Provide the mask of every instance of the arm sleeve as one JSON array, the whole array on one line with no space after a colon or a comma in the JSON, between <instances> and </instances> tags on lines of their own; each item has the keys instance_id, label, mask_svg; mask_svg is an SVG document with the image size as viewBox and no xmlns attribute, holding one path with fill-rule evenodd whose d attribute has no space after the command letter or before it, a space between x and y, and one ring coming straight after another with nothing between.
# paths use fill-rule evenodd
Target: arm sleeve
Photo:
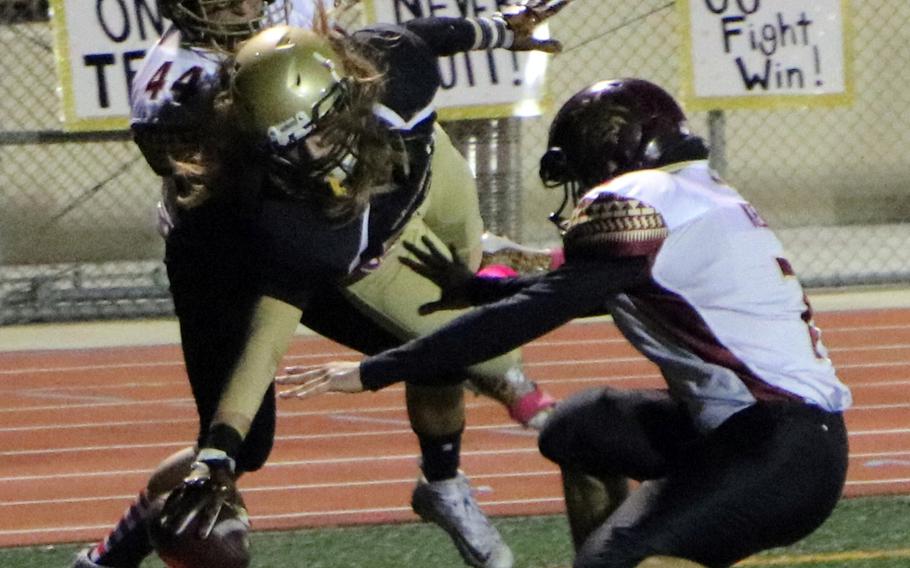
<instances>
[{"instance_id":1,"label":"arm sleeve","mask_svg":"<svg viewBox=\"0 0 910 568\"><path fill-rule=\"evenodd\" d=\"M437 17L419 18L406 22L402 25L421 38L436 56L447 56L464 51L511 47L514 35L501 17L488 17L466 18Z\"/></svg>"},{"instance_id":2,"label":"arm sleeve","mask_svg":"<svg viewBox=\"0 0 910 568\"><path fill-rule=\"evenodd\" d=\"M472 305L477 306L488 304L513 295L533 285L546 276L546 272L540 274L501 278L495 278L476 276L468 282L466 291L467 297Z\"/></svg>"},{"instance_id":3,"label":"arm sleeve","mask_svg":"<svg viewBox=\"0 0 910 568\"><path fill-rule=\"evenodd\" d=\"M223 424L233 427L243 438L247 434L253 419L261 406L263 397L271 384L281 360L289 347L301 315L301 310L284 302L264 296L255 306L248 337L238 362L230 375L217 409L213 424Z\"/></svg>"},{"instance_id":4,"label":"arm sleeve","mask_svg":"<svg viewBox=\"0 0 910 568\"><path fill-rule=\"evenodd\" d=\"M645 257L616 261L568 263L540 278L514 295L468 312L427 336L411 341L400 347L363 359L360 368L361 379L366 389L377 390L399 381L422 385L455 384L463 378L463 369L512 350L560 326L576 317L587 315L601 306L614 294L644 281L648 276L648 263Z\"/></svg>"}]
</instances>

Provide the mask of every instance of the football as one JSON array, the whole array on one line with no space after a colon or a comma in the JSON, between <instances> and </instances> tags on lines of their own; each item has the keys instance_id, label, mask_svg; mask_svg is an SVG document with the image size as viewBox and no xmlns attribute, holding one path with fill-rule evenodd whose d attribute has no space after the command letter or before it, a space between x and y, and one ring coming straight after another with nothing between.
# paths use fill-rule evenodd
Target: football
<instances>
[{"instance_id":1,"label":"football","mask_svg":"<svg viewBox=\"0 0 910 568\"><path fill-rule=\"evenodd\" d=\"M150 526L152 542L159 557L170 568L248 568L251 560L249 535L250 525L245 509L225 506L221 508L219 515L209 535L205 538L200 537L200 519L197 515L180 535L176 535L161 523L160 515L153 517Z\"/></svg>"}]
</instances>

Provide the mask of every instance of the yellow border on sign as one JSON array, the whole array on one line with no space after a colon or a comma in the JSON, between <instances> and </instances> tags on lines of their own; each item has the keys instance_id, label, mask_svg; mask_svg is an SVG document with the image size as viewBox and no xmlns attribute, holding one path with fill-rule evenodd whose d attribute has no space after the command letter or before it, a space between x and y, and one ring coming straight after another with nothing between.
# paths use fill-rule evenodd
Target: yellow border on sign
<instances>
[{"instance_id":1,"label":"yellow border on sign","mask_svg":"<svg viewBox=\"0 0 910 568\"><path fill-rule=\"evenodd\" d=\"M831 107L852 104L854 97L853 62L853 27L848 6L850 0L840 0L842 21L844 76L844 92L819 95L808 94L802 95L750 95L723 97L696 97L694 87L695 80L692 59L692 54L690 0L677 0L678 15L682 22L681 28L683 36L681 53L682 57L681 68L683 79L682 97L687 110L700 111L731 109L767 109L793 107Z\"/></svg>"},{"instance_id":2,"label":"yellow border on sign","mask_svg":"<svg viewBox=\"0 0 910 568\"><path fill-rule=\"evenodd\" d=\"M528 102L521 102L491 105L451 106L437 109L438 118L444 121L506 118L519 116L516 111ZM377 13L375 7L375 0L363 0L364 14L367 24L377 23ZM551 100L546 96L541 99L535 101L540 112L538 116L543 114L550 105ZM543 88L546 89L546 81Z\"/></svg>"},{"instance_id":3,"label":"yellow border on sign","mask_svg":"<svg viewBox=\"0 0 910 568\"><path fill-rule=\"evenodd\" d=\"M438 119L442 121L509 118L513 117L526 118L538 118L547 112L552 107L552 99L550 95L538 100L497 105L490 105L437 108ZM538 113L531 115L518 113L521 107L530 103L537 107Z\"/></svg>"},{"instance_id":4,"label":"yellow border on sign","mask_svg":"<svg viewBox=\"0 0 910 568\"><path fill-rule=\"evenodd\" d=\"M75 105L69 38L66 15L65 0L50 0L55 43L54 48L55 60L61 95L63 124L66 131L121 130L128 128L128 121L125 117L91 118L81 118L77 116Z\"/></svg>"}]
</instances>

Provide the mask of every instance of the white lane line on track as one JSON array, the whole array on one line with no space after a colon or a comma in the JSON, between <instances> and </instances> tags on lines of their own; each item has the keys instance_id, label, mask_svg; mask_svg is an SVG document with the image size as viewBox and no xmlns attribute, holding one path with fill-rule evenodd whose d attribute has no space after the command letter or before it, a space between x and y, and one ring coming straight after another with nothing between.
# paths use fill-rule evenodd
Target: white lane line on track
<instances>
[{"instance_id":1,"label":"white lane line on track","mask_svg":"<svg viewBox=\"0 0 910 568\"><path fill-rule=\"evenodd\" d=\"M910 433L910 428L896 428L892 429L883 429L869 430L851 431L847 434L852 437L873 436L887 435L902 434L906 434Z\"/></svg>"},{"instance_id":2,"label":"white lane line on track","mask_svg":"<svg viewBox=\"0 0 910 568\"><path fill-rule=\"evenodd\" d=\"M862 326L846 326L828 327L821 325L822 333L826 335L832 333L846 333L862 331L862 332L873 331L905 331L908 327L904 324L876 324L878 325Z\"/></svg>"},{"instance_id":3,"label":"white lane line on track","mask_svg":"<svg viewBox=\"0 0 910 568\"><path fill-rule=\"evenodd\" d=\"M183 361L179 359L169 359L162 361L149 361L137 362L128 360L129 348L118 348L102 347L93 350L101 352L110 352L123 351L127 357L123 362L119 362L91 365L78 365L27 367L12 369L0 369L0 376L57 372L87 372L104 370L173 367L183 367ZM627 344L626 340L620 337L567 340L539 340L528 344L524 348L533 350L575 345ZM285 361L322 360L329 358L355 358L359 356L355 351L335 349L330 345L320 345L321 351L314 353L290 354L285 357ZM895 350L908 349L910 344L904 343L895 344L841 347L828 346L831 353ZM880 326L837 328L824 328L824 334L852 331L885 331L895 329L905 329L905 326ZM318 340L322 343L328 340Z\"/></svg>"},{"instance_id":4,"label":"white lane line on track","mask_svg":"<svg viewBox=\"0 0 910 568\"><path fill-rule=\"evenodd\" d=\"M910 467L910 460L892 459L878 459L876 460L871 460L864 463L863 466L866 467L874 468L894 466L901 467Z\"/></svg>"},{"instance_id":5,"label":"white lane line on track","mask_svg":"<svg viewBox=\"0 0 910 568\"><path fill-rule=\"evenodd\" d=\"M191 445L189 440L149 443L117 444L85 446L75 446L21 450L8 450L0 452L0 457L49 456L88 452L95 453L142 449L179 449ZM409 427L391 430L376 430L364 432L343 432L279 435L275 437L275 442L293 442L306 441L397 436L411 437L413 434ZM849 437L884 436L903 435L910 434L910 428L891 428L887 429L852 430L848 432ZM484 431L507 434L511 431L523 432L517 424L504 423L500 424L477 426L468 426L467 431ZM535 437L535 432L529 432L523 436L530 438Z\"/></svg>"},{"instance_id":6,"label":"white lane line on track","mask_svg":"<svg viewBox=\"0 0 910 568\"><path fill-rule=\"evenodd\" d=\"M183 397L185 398L174 398L149 401L144 400L83 404L65 404L21 407L21 408L12 407L0 408L0 413L10 413L43 411L61 411L79 409L96 409L105 407L124 406L172 406L172 405L193 407L194 404L191 398Z\"/></svg>"},{"instance_id":7,"label":"white lane line on track","mask_svg":"<svg viewBox=\"0 0 910 568\"><path fill-rule=\"evenodd\" d=\"M910 450L894 450L892 451L871 452L857 453L851 453L848 459L855 460L866 460L871 458L880 459L898 459L905 456L910 456Z\"/></svg>"},{"instance_id":8,"label":"white lane line on track","mask_svg":"<svg viewBox=\"0 0 910 568\"><path fill-rule=\"evenodd\" d=\"M86 373L94 371L116 369L137 370L148 367L174 366L182 368L183 362L159 363L134 363L75 366L49 367L0 370L0 375L15 375L60 372L75 372ZM536 361L526 361L524 367L531 368L588 364L648 362L642 355L632 354L628 356L616 357L596 357L579 359ZM833 355L849 351L910 350L910 344L899 344L886 346L866 348L828 349ZM331 353L288 356L284 359L292 361L300 358L315 359L321 361L333 358ZM909 363L910 359L884 363L891 365ZM879 366L883 363L871 363L870 366ZM333 354L337 357L341 354ZM854 366L863 364L851 364Z\"/></svg>"},{"instance_id":9,"label":"white lane line on track","mask_svg":"<svg viewBox=\"0 0 910 568\"><path fill-rule=\"evenodd\" d=\"M609 376L596 376L550 379L534 379L537 383L545 385L564 384L593 383L609 384L640 380L662 380L656 370L652 372ZM13 389L10 394L37 392L66 391L70 390L81 391L100 389L118 389L124 387L141 389L145 386L142 382L134 382L121 385L112 385L108 383L76 386L44 387L37 389ZM651 365L643 359L637 358L612 358L588 360L578 360L532 363L526 363L524 367L566 366L589 363L614 363L626 360ZM854 369L910 366L910 358L905 362L856 363L837 365L838 369L850 368ZM851 388L860 388L874 386L888 386L910 384L910 377L903 379L897 379L851 384ZM0 407L0 412L13 412L51 410L58 410L60 406L48 406L26 406ZM184 399L165 399L149 401L129 401L129 404L171 404L176 401L184 401L191 402L189 398ZM185 382L154 382L153 387L187 388ZM382 390L386 394L402 391L402 386L396 385Z\"/></svg>"},{"instance_id":10,"label":"white lane line on track","mask_svg":"<svg viewBox=\"0 0 910 568\"><path fill-rule=\"evenodd\" d=\"M244 495L290 491L310 491L314 490L368 488L383 487L391 485L415 485L415 476L399 478L339 482L341 483L324 482L275 485L243 485L241 488ZM124 500L128 501L135 499L136 495L98 495L90 497L39 499L0 502L0 508L64 504L76 504L102 501ZM560 476L554 465L554 470L546 471L529 471L482 474L473 474L469 477L475 486L482 482L506 479L523 479Z\"/></svg>"},{"instance_id":11,"label":"white lane line on track","mask_svg":"<svg viewBox=\"0 0 910 568\"><path fill-rule=\"evenodd\" d=\"M392 485L413 485L415 479L412 477L330 483L326 482L274 485L259 485L249 484L242 487L243 494L247 495L293 491L304 491L340 489L356 489L386 487ZM0 502L0 508L26 507L35 506L92 503L103 501L129 501L135 498L134 494L122 495L97 495L89 497L38 499ZM547 471L542 470L485 474L472 474L471 478L475 485L485 482L506 479L526 479L560 476L556 469ZM872 467L892 465L910 466L910 460L882 459L864 465ZM904 483L907 479L900 477L887 479L853 482L853 484L861 484Z\"/></svg>"},{"instance_id":12,"label":"white lane line on track","mask_svg":"<svg viewBox=\"0 0 910 568\"><path fill-rule=\"evenodd\" d=\"M26 426L8 427L0 427L0 434L7 433L20 433L59 430L95 429L102 428L109 429L126 428L156 425L161 425L162 418L145 420L84 422L72 424L62 423L50 423ZM350 414L339 418L339 410L307 411L279 411L278 420L302 417L317 417L324 416L331 419L337 418L344 421L383 424L408 425L407 419L386 419L363 416L364 413L394 412L403 410L403 405L392 407L374 407L359 409L351 409L350 412L358 412L358 415ZM857 405L852 406L847 412L851 413L861 411L897 410L910 408L910 402L903 403L892 403ZM167 423L171 425L178 424L197 424L197 419L193 417L184 419L168 418ZM467 408L482 408L498 406L493 400L484 402L468 403ZM525 432L528 436L534 436L534 432ZM515 428L510 428L507 432L512 433Z\"/></svg>"},{"instance_id":13,"label":"white lane line on track","mask_svg":"<svg viewBox=\"0 0 910 568\"><path fill-rule=\"evenodd\" d=\"M260 522L267 521L298 519L320 517L334 517L380 513L401 512L412 513L411 507L392 507L387 508L347 509L335 509L327 511L314 511L280 514L250 515L254 524L258 519ZM563 496L545 496L529 499L501 500L478 500L484 508L539 504L563 504Z\"/></svg>"},{"instance_id":14,"label":"white lane line on track","mask_svg":"<svg viewBox=\"0 0 910 568\"><path fill-rule=\"evenodd\" d=\"M331 418L343 412L347 412L349 421L358 421L397 424L404 421L368 417L363 415L402 411L403 405L393 406L376 406L350 409L346 411L332 410L278 410L278 419L325 416ZM7 432L29 432L47 430L65 430L143 426L162 423L160 418L152 420L141 420L84 422L75 424L57 423L38 424L29 426L0 427L0 434ZM574 379L540 380L535 382L542 385L564 384L607 384L641 380L661 380L658 374L646 374L644 375L629 375L605 378L601 377L579 377ZM861 411L896 410L910 407L910 402L876 404L858 404L850 407L848 413ZM910 385L910 378L904 380L869 383L862 385L850 385L854 389L861 387L883 387L899 385ZM476 402L468 402L466 408L471 409L494 407L499 404L491 400L480 399ZM62 410L60 405L49 407L29 407L25 409L12 408L6 409L0 408L0 412L8 411L13 412L27 410ZM196 424L196 418L167 418L168 424ZM172 399L157 402L173 406L174 400L179 400L181 405L192 406L192 400L187 399ZM385 391L401 390L397 387L391 387ZM109 403L102 406L117 406ZM94 407L99 405L93 404L87 406ZM131 406L137 402L130 401Z\"/></svg>"},{"instance_id":15,"label":"white lane line on track","mask_svg":"<svg viewBox=\"0 0 910 568\"><path fill-rule=\"evenodd\" d=\"M855 480L846 482L846 486L869 486L873 485L896 484L910 484L910 476L905 478L878 479L874 480Z\"/></svg>"},{"instance_id":16,"label":"white lane line on track","mask_svg":"<svg viewBox=\"0 0 910 568\"><path fill-rule=\"evenodd\" d=\"M405 454L374 456L357 456L342 458L308 459L304 460L280 460L270 461L264 466L264 470L305 467L345 465L379 462L415 461L417 454ZM134 475L147 475L152 471L149 467L142 469L98 471L84 472L71 472L55 474L0 477L0 483L39 481L104 477ZM479 450L462 451L462 457L480 458L493 457L501 457L511 455L539 455L537 448L515 448L511 449Z\"/></svg>"},{"instance_id":17,"label":"white lane line on track","mask_svg":"<svg viewBox=\"0 0 910 568\"><path fill-rule=\"evenodd\" d=\"M84 409L96 409L105 407L128 406L193 406L192 399L188 398L172 398L148 401L142 400L125 400L118 402L77 403L79 404L62 403L55 405L0 407L0 413L22 413L42 411L56 411ZM657 373L652 374L630 375L611 377L584 377L564 379L541 379L534 381L539 384L546 385L588 384L593 385L600 384L604 385L642 380L649 380L660 381L661 377ZM850 388L854 390L872 388L879 388L910 385L910 378L849 384ZM401 409L402 405L380 408L379 411L387 411ZM849 365L856 368L883 366L879 364L871 365ZM394 392L395 386L384 391ZM285 415L300 415L293 411ZM899 366L898 362L887 366ZM372 410L362 410L367 412Z\"/></svg>"},{"instance_id":18,"label":"white lane line on track","mask_svg":"<svg viewBox=\"0 0 910 568\"><path fill-rule=\"evenodd\" d=\"M250 515L253 524L271 521L311 518L334 518L346 516L355 516L375 514L404 513L414 515L410 507L385 507L381 508L338 509L281 514ZM36 527L27 529L5 530L0 530L0 537L10 537L22 535L57 533L66 534L70 533L94 531L105 531L111 528L110 524L98 525L65 526L51 527ZM496 507L505 508L510 507L543 504L561 504L563 500L562 496L543 496L532 499L496 500L480 500L480 504L488 508Z\"/></svg>"},{"instance_id":19,"label":"white lane line on track","mask_svg":"<svg viewBox=\"0 0 910 568\"><path fill-rule=\"evenodd\" d=\"M150 443L128 444L113 444L97 446L71 446L56 448L48 448L21 450L10 450L0 451L0 457L13 457L47 455L57 455L69 453L119 451L137 449L152 449L183 448L192 444L192 440L181 440ZM358 438L400 436L411 437L413 433L409 426L399 429L374 430L359 432L337 432L323 433L275 435L275 442L287 442L329 440L338 440ZM511 423L469 426L465 430L471 432L487 432L532 438L536 438L536 432L523 430L518 424Z\"/></svg>"}]
</instances>

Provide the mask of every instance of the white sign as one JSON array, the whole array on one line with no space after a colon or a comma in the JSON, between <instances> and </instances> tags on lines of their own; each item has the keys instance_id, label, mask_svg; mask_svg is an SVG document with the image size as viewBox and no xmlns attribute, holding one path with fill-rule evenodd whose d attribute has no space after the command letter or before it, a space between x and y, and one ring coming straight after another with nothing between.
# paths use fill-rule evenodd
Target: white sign
<instances>
[{"instance_id":1,"label":"white sign","mask_svg":"<svg viewBox=\"0 0 910 568\"><path fill-rule=\"evenodd\" d=\"M51 0L56 56L65 127L70 130L124 129L128 126L130 86L146 51L163 31L167 22L159 15L156 0ZM501 49L457 54L440 60L443 87L436 101L441 116L448 119L535 115L540 113L539 105L548 55L540 53L517 53ZM373 0L366 2L370 22L400 23L420 16L490 16L503 2L492 0ZM546 34L546 27L539 29L543 38Z\"/></svg>"},{"instance_id":2,"label":"white sign","mask_svg":"<svg viewBox=\"0 0 910 568\"><path fill-rule=\"evenodd\" d=\"M745 107L770 107L791 104L837 104L849 102L851 91L846 31L847 0L682 0L680 4L688 45L685 56L687 106L697 110Z\"/></svg>"},{"instance_id":3,"label":"white sign","mask_svg":"<svg viewBox=\"0 0 910 568\"><path fill-rule=\"evenodd\" d=\"M132 79L139 68L146 49L151 46L163 30L164 20L159 16L156 0L51 0L57 67L61 85L64 123L68 129L77 130L102 129L121 129L126 127L129 113L129 90Z\"/></svg>"},{"instance_id":4,"label":"white sign","mask_svg":"<svg viewBox=\"0 0 910 568\"><path fill-rule=\"evenodd\" d=\"M437 96L436 102L441 118L448 119L485 118L512 116L534 116L539 114L548 55L538 52L516 52L500 49L487 51L472 51L442 58L439 65L442 78L442 88ZM402 23L415 18L432 16L459 17L490 16L508 2L501 0L367 0L367 19L373 22ZM546 26L541 26L537 31L541 37L548 37Z\"/></svg>"}]
</instances>

